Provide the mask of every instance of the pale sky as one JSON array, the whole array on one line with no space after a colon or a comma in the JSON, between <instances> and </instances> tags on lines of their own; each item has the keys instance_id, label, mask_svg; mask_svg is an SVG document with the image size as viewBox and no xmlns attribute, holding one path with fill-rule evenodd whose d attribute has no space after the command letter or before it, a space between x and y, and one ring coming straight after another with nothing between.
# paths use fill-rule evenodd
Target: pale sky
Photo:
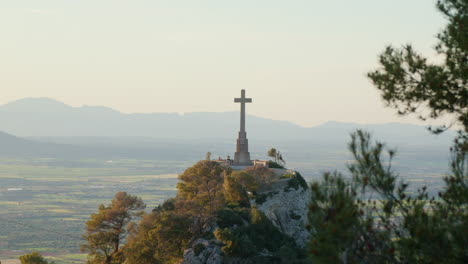
<instances>
[{"instance_id":1,"label":"pale sky","mask_svg":"<svg viewBox=\"0 0 468 264\"><path fill-rule=\"evenodd\" d=\"M401 45L411 43L426 56L434 56L435 34L443 28L445 21L435 8L435 0L282 0L211 0L161 1L151 0L1 0L0 6L0 104L26 97L50 97L74 106L89 105L103 105L126 113L141 112L213 112L238 111L239 105L233 103L233 98L240 96L240 89L245 89L254 102L246 107L249 114L280 120L287 120L305 126L313 126L330 120L363 123L408 122L417 123L416 118L399 118L393 109L385 108L377 91L364 75L377 66L377 56L387 44Z\"/></svg>"}]
</instances>

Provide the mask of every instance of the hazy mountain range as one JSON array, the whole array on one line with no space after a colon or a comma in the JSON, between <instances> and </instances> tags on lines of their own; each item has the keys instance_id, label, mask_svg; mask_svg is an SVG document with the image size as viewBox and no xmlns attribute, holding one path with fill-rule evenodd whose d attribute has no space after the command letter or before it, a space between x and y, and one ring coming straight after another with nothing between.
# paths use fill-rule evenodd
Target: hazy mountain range
<instances>
[{"instance_id":1,"label":"hazy mountain range","mask_svg":"<svg viewBox=\"0 0 468 264\"><path fill-rule=\"evenodd\" d=\"M235 139L239 128L239 112L229 112L213 113L209 112L189 113L182 115L175 113L147 113L125 114L107 107L97 106L72 107L58 101L46 98L26 98L6 104L0 106L0 131L22 137L136 137L186 139L226 138ZM247 130L249 139L298 141L340 141L347 140L349 133L357 128L363 128L372 132L379 138L386 140L416 144L426 144L430 142L448 143L454 137L453 131L439 136L432 135L422 126L396 123L365 125L350 123L330 122L314 127L304 127L285 121L280 121L247 115Z\"/></svg>"},{"instance_id":2,"label":"hazy mountain range","mask_svg":"<svg viewBox=\"0 0 468 264\"><path fill-rule=\"evenodd\" d=\"M162 160L192 162L204 158L207 151L212 152L215 158L234 154L240 114L236 112L214 113L190 113L182 115L172 113L126 114L104 107L72 107L57 101L45 98L32 99L27 98L0 106L0 137L0 157L15 158L54 158L78 166L84 160L95 159L103 161L114 159L129 159ZM289 122L272 120L248 115L247 122L247 130L252 158L265 159L267 148L278 147L292 165L310 174L319 173L320 168L336 168L338 164L344 166L351 157L345 146L349 139L349 133L358 128L363 128L372 132L375 138L387 142L389 146L397 148L400 168L414 168L415 163L419 164L418 170L424 169L439 170L445 169L448 159L448 149L455 135L453 130L438 136L431 135L425 127L407 124L391 123L385 124L363 125L350 123L328 122L319 126L307 128Z\"/></svg>"}]
</instances>

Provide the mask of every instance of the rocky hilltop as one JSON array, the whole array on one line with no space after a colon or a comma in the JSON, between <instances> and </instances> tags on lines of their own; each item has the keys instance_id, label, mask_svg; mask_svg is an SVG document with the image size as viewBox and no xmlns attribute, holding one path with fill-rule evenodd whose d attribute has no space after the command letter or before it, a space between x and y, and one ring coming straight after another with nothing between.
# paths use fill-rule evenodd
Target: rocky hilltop
<instances>
[{"instance_id":1,"label":"rocky hilltop","mask_svg":"<svg viewBox=\"0 0 468 264\"><path fill-rule=\"evenodd\" d=\"M250 206L256 209L263 214L270 223L280 232L287 237L292 239L297 249L303 249L307 244L309 237L309 233L305 227L307 222L308 202L310 198L310 190L303 178L298 172L282 169L270 169L275 175L276 179L268 186L261 186L255 196L255 199L249 199ZM275 252L271 252L265 248L259 250L257 256L252 256L245 258L234 256L230 256L222 251L226 244L215 237L211 239L201 238L195 239L187 250L185 250L181 264L210 264L233 263L243 264L252 263L300 263L302 260L289 260L290 262L285 261L280 258L275 257ZM211 229L215 234L220 227L215 226ZM251 225L247 221L243 225Z\"/></svg>"},{"instance_id":2,"label":"rocky hilltop","mask_svg":"<svg viewBox=\"0 0 468 264\"><path fill-rule=\"evenodd\" d=\"M305 248L309 239L308 231L305 227L308 220L308 205L311 195L308 185L298 172L285 169L273 162L265 162L261 165L249 166L232 166L220 161L205 160L197 163L180 174L176 197L168 200L143 217L138 225L132 227L128 241L123 252L126 264L160 263L183 264L212 264L225 263L229 264L296 263L309 263Z\"/></svg>"}]
</instances>

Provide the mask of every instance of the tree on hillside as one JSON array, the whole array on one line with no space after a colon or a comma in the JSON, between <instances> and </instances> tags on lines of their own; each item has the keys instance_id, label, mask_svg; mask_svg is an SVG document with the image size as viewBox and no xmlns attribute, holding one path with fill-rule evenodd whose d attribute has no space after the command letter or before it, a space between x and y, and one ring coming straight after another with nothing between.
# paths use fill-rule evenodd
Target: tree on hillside
<instances>
[{"instance_id":1,"label":"tree on hillside","mask_svg":"<svg viewBox=\"0 0 468 264\"><path fill-rule=\"evenodd\" d=\"M191 231L191 225L194 219L189 215L185 214L183 210L176 210L176 199L169 199L155 209L149 214L143 216L138 226L137 231L131 234L123 250L125 255L125 264L132 264L152 263L156 264L171 263L178 263L183 255L184 250L186 249L193 235Z\"/></svg>"},{"instance_id":2,"label":"tree on hillside","mask_svg":"<svg viewBox=\"0 0 468 264\"><path fill-rule=\"evenodd\" d=\"M254 166L247 168L245 171L249 174L250 174L254 176L256 180L258 185L266 185L266 186L270 185L273 181L275 177L275 176L274 172L270 169L266 167L260 166Z\"/></svg>"},{"instance_id":3,"label":"tree on hillside","mask_svg":"<svg viewBox=\"0 0 468 264\"><path fill-rule=\"evenodd\" d=\"M279 151L275 148L271 148L267 151L267 155L270 157L274 158L274 162L278 164L280 168L281 167L284 167L286 164L285 160L284 160L280 151Z\"/></svg>"},{"instance_id":4,"label":"tree on hillside","mask_svg":"<svg viewBox=\"0 0 468 264\"><path fill-rule=\"evenodd\" d=\"M55 262L48 262L40 253L36 252L31 252L33 253L22 255L24 256L20 256L19 259L21 262L21 264L52 264Z\"/></svg>"},{"instance_id":5,"label":"tree on hillside","mask_svg":"<svg viewBox=\"0 0 468 264\"><path fill-rule=\"evenodd\" d=\"M338 173L326 173L322 182L315 182L311 185L312 195L309 216L311 235L309 250L316 263L468 263L468 238L465 233L468 228L468 159L467 150L468 116L468 89L467 85L468 69L467 37L468 33L468 0L438 0L437 7L449 20L447 27L438 35L439 43L436 48L437 52L444 56L445 62L439 65L428 63L426 59L415 53L410 45L400 50L389 46L380 57L381 69L369 73L369 77L382 93L382 97L388 105L397 108L399 113L403 115L417 113L422 120L429 118L435 119L447 114L454 116L454 124L460 126L459 135L452 148L451 173L444 178L446 185L437 197L429 197L427 187L422 187L414 194L408 193L408 184L399 178L391 166L395 152L379 142L372 142L369 134L361 131L353 133L349 148L355 159L347 168L352 177L347 179ZM449 125L431 130L436 133L443 132Z\"/></svg>"},{"instance_id":6,"label":"tree on hillside","mask_svg":"<svg viewBox=\"0 0 468 264\"><path fill-rule=\"evenodd\" d=\"M185 170L179 177L179 183L177 184L178 194L188 210L194 211L192 213L198 217L200 226L201 229L205 224L209 223L214 214L224 202L223 188L224 176L231 174L231 169L227 167L223 167L214 161L200 161L193 166Z\"/></svg>"},{"instance_id":7,"label":"tree on hillside","mask_svg":"<svg viewBox=\"0 0 468 264\"><path fill-rule=\"evenodd\" d=\"M447 18L448 23L444 30L437 35L438 43L435 49L437 53L443 57L444 62L440 64L431 63L425 58L416 52L410 44L400 49L388 46L379 58L381 68L367 74L377 88L381 91L381 95L386 104L397 109L399 114L403 115L415 113L423 120L430 118L435 119L445 115L450 115L454 117L453 124L460 125L464 128L464 132L468 134L468 20L468 0L437 0L437 9ZM440 132L449 126L443 126L433 131Z\"/></svg>"},{"instance_id":8,"label":"tree on hillside","mask_svg":"<svg viewBox=\"0 0 468 264\"><path fill-rule=\"evenodd\" d=\"M103 263L107 264L114 263L123 263L123 258L121 248L123 240L128 234L128 226L134 218L142 215L146 206L140 198L129 195L125 192L117 192L112 202L107 206L101 204L97 213L91 215L91 219L86 222L86 234L82 236L88 243L81 245L81 250L89 252L88 263Z\"/></svg>"},{"instance_id":9,"label":"tree on hillside","mask_svg":"<svg viewBox=\"0 0 468 264\"><path fill-rule=\"evenodd\" d=\"M340 262L345 263L466 263L468 259L468 238L465 234L468 227L468 193L465 186L455 179L468 178L468 156L466 152L453 151L454 157L452 161L452 174L446 177L447 186L440 194L439 199L429 197L427 187L421 187L414 195L408 192L409 185L399 177L392 167L392 161L395 152L379 142L373 143L368 133L360 131L353 133L349 148L354 157L354 162L349 165L348 169L352 177L348 179L337 173L326 173L322 182L314 182L311 186L312 196L309 215L309 221L312 237L309 248L316 263Z\"/></svg>"},{"instance_id":10,"label":"tree on hillside","mask_svg":"<svg viewBox=\"0 0 468 264\"><path fill-rule=\"evenodd\" d=\"M234 180L242 187L247 191L251 192L255 192L260 186L261 182L257 180L255 176L251 174L246 171L233 171L231 175L233 180Z\"/></svg>"},{"instance_id":11,"label":"tree on hillside","mask_svg":"<svg viewBox=\"0 0 468 264\"><path fill-rule=\"evenodd\" d=\"M225 177L223 185L225 199L227 203L237 204L241 206L249 206L250 204L247 192L239 181L240 180L236 177L236 173L232 173L232 174Z\"/></svg>"},{"instance_id":12,"label":"tree on hillside","mask_svg":"<svg viewBox=\"0 0 468 264\"><path fill-rule=\"evenodd\" d=\"M267 155L270 157L274 158L276 163L277 161L277 150L275 148L271 148L267 151Z\"/></svg>"}]
</instances>

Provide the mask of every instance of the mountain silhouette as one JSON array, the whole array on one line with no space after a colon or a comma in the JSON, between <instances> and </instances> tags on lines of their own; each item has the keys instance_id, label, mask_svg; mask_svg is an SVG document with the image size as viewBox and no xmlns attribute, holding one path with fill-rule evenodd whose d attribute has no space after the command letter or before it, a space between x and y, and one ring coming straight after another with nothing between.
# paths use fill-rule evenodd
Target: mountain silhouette
<instances>
[{"instance_id":1,"label":"mountain silhouette","mask_svg":"<svg viewBox=\"0 0 468 264\"><path fill-rule=\"evenodd\" d=\"M205 139L236 139L239 126L239 112L199 112L182 114L172 113L142 113L126 114L103 106L91 106L73 107L49 98L26 98L0 106L0 131L22 137L141 137L184 140ZM376 138L396 143L425 144L429 142L447 144L451 141L455 134L452 130L438 136L433 135L423 126L398 123L376 124L365 125L361 124L336 122L332 121L313 127L303 127L287 121L274 120L248 115L247 120L247 135L250 140L266 140L327 142L341 143L349 141L349 133L359 128L368 130L374 134Z\"/></svg>"}]
</instances>

